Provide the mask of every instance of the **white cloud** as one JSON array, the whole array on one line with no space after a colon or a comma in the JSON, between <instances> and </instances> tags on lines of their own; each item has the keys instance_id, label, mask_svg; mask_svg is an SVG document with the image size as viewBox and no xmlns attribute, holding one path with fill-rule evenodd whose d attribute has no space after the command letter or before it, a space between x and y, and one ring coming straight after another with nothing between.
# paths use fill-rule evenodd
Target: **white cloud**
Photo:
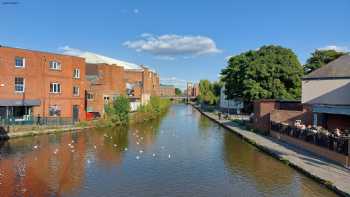
<instances>
[{"instance_id":1,"label":"white cloud","mask_svg":"<svg viewBox=\"0 0 350 197\"><path fill-rule=\"evenodd\" d=\"M347 52L349 51L348 47L343 46L329 45L330 46L326 46L318 49L319 50L334 50L340 52Z\"/></svg>"},{"instance_id":2,"label":"white cloud","mask_svg":"<svg viewBox=\"0 0 350 197\"><path fill-rule=\"evenodd\" d=\"M215 42L211 38L203 36L184 36L172 34L167 34L159 36L155 36L149 33L145 33L141 35L141 39L136 40L132 41L127 41L122 44L129 48L134 49L138 52L144 52L149 53L153 55L160 56L172 57L179 56L195 56L209 54L218 53L222 51L217 48Z\"/></svg>"},{"instance_id":3,"label":"white cloud","mask_svg":"<svg viewBox=\"0 0 350 197\"><path fill-rule=\"evenodd\" d=\"M136 14L140 13L139 12L139 9L133 9L133 13Z\"/></svg>"},{"instance_id":4,"label":"white cloud","mask_svg":"<svg viewBox=\"0 0 350 197\"><path fill-rule=\"evenodd\" d=\"M225 61L229 61L231 57L234 57L234 55L230 55L230 56L225 57Z\"/></svg>"}]
</instances>

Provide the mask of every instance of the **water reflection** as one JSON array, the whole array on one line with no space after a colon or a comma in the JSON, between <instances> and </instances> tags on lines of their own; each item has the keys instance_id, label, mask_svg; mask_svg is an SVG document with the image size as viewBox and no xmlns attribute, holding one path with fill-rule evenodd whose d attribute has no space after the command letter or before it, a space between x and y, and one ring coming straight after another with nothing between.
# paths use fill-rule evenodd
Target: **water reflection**
<instances>
[{"instance_id":1,"label":"water reflection","mask_svg":"<svg viewBox=\"0 0 350 197\"><path fill-rule=\"evenodd\" d=\"M174 105L164 118L142 124L110 129L98 129L82 132L62 133L54 135L48 135L11 140L0 144L0 197L21 196L170 196L237 196L241 195L260 196L332 196L331 192L321 187L288 167L261 153L232 134L219 127L190 107L182 105Z\"/></svg>"},{"instance_id":2,"label":"water reflection","mask_svg":"<svg viewBox=\"0 0 350 197\"><path fill-rule=\"evenodd\" d=\"M53 195L55 196L62 192L68 192L75 188L80 186L84 179L85 159L86 149L85 140L83 136L74 141L73 134L69 134L56 136L49 136L37 138L25 138L18 140L13 140L5 144L6 149L17 153L14 155L8 155L5 153L0 153L2 154L0 165L1 172L0 181L0 186L1 196L48 196ZM59 146L59 143L64 144L74 144L74 149L68 146ZM39 148L31 148L35 146Z\"/></svg>"}]
</instances>

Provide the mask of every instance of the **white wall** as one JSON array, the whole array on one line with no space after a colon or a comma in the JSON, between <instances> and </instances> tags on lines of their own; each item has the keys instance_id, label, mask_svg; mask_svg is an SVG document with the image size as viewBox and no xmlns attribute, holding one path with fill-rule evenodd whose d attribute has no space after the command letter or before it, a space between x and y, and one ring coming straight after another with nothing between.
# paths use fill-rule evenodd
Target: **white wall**
<instances>
[{"instance_id":1,"label":"white wall","mask_svg":"<svg viewBox=\"0 0 350 197\"><path fill-rule=\"evenodd\" d=\"M350 105L350 79L329 79L325 80L302 80L302 103L314 104L318 104L341 105Z\"/></svg>"},{"instance_id":2,"label":"white wall","mask_svg":"<svg viewBox=\"0 0 350 197\"><path fill-rule=\"evenodd\" d=\"M243 102L239 100L227 100L226 97L225 92L224 94L225 89L224 85L221 89L220 98L220 106L221 108L238 109L242 109L243 107Z\"/></svg>"}]
</instances>

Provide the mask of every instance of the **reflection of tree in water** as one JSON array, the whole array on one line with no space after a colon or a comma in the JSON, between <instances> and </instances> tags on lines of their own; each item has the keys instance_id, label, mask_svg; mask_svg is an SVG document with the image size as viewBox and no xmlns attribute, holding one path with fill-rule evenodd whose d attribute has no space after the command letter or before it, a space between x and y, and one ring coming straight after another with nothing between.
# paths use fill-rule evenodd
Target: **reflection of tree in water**
<instances>
[{"instance_id":1,"label":"reflection of tree in water","mask_svg":"<svg viewBox=\"0 0 350 197\"><path fill-rule=\"evenodd\" d=\"M206 138L206 139L210 137L210 131L214 130L212 129L210 129L214 126L216 126L211 120L206 117L202 115L201 114L198 118L199 135L204 138Z\"/></svg>"},{"instance_id":2,"label":"reflection of tree in water","mask_svg":"<svg viewBox=\"0 0 350 197\"><path fill-rule=\"evenodd\" d=\"M256 183L256 186L259 191L272 191L278 189L278 188L289 187L293 180L293 171L286 166L276 161L272 158L260 152L255 148L248 144L243 142L240 138L233 136L233 134L229 132L224 132L223 152L226 166L230 169L232 173L236 175L238 174L248 178L251 182Z\"/></svg>"},{"instance_id":3,"label":"reflection of tree in water","mask_svg":"<svg viewBox=\"0 0 350 197\"><path fill-rule=\"evenodd\" d=\"M232 174L236 176L239 175L249 179L249 182L254 182L258 191L262 192L268 196L313 196L317 197L322 196L336 196L335 194L327 189L322 187L312 180L304 176L296 174L294 170L271 157L261 152L254 147L244 142L243 139L237 137L233 134L229 132L225 132L223 142L224 161L226 166L231 170Z\"/></svg>"},{"instance_id":4,"label":"reflection of tree in water","mask_svg":"<svg viewBox=\"0 0 350 197\"><path fill-rule=\"evenodd\" d=\"M161 117L144 123L135 124L131 125L130 128L129 132L130 132L131 139L134 144L138 142L141 148L147 149L149 147L154 144L159 133L160 124L162 119L164 116Z\"/></svg>"}]
</instances>

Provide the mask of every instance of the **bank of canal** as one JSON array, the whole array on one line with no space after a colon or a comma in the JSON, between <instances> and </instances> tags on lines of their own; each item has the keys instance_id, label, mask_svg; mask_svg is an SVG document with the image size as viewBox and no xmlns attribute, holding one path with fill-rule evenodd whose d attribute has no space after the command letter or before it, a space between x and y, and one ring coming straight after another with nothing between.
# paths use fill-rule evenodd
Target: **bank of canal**
<instances>
[{"instance_id":1,"label":"bank of canal","mask_svg":"<svg viewBox=\"0 0 350 197\"><path fill-rule=\"evenodd\" d=\"M94 129L84 132L70 132L14 139L2 143L0 150L0 196L59 196L335 196L334 193L300 173L263 153L240 138L213 122L190 106L180 104L172 106L167 114L161 119L144 124L131 126L127 128L105 129Z\"/></svg>"}]
</instances>

